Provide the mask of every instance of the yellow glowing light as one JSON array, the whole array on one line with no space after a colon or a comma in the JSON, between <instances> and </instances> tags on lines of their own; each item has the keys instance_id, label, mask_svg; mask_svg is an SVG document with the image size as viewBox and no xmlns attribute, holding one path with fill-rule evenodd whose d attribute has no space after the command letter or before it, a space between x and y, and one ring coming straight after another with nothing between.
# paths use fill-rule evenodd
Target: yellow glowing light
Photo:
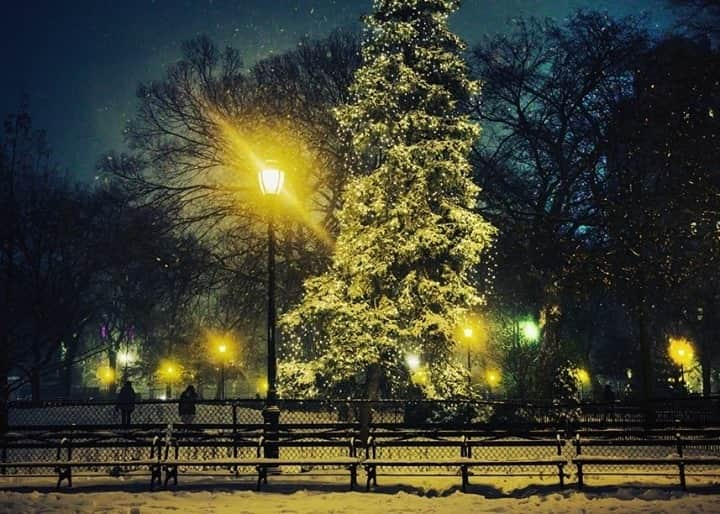
<instances>
[{"instance_id":1,"label":"yellow glowing light","mask_svg":"<svg viewBox=\"0 0 720 514\"><path fill-rule=\"evenodd\" d=\"M237 335L232 332L206 329L203 338L207 357L216 364L226 364L235 362L239 359L241 345L238 341Z\"/></svg>"},{"instance_id":2,"label":"yellow glowing light","mask_svg":"<svg viewBox=\"0 0 720 514\"><path fill-rule=\"evenodd\" d=\"M487 382L492 388L499 384L501 377L499 370L487 370L485 376Z\"/></svg>"},{"instance_id":3,"label":"yellow glowing light","mask_svg":"<svg viewBox=\"0 0 720 514\"><path fill-rule=\"evenodd\" d=\"M177 381L180 377L182 373L182 368L178 363L168 360L164 360L160 365L158 369L158 374L163 381L169 383L173 383Z\"/></svg>"},{"instance_id":4,"label":"yellow glowing light","mask_svg":"<svg viewBox=\"0 0 720 514\"><path fill-rule=\"evenodd\" d=\"M422 386L427 385L428 381L428 375L426 370L422 369L417 369L412 373L411 378L412 383L416 385Z\"/></svg>"},{"instance_id":5,"label":"yellow glowing light","mask_svg":"<svg viewBox=\"0 0 720 514\"><path fill-rule=\"evenodd\" d=\"M590 376L587 370L581 368L577 368L573 370L573 374L576 380L581 384L586 385L590 383Z\"/></svg>"},{"instance_id":6,"label":"yellow glowing light","mask_svg":"<svg viewBox=\"0 0 720 514\"><path fill-rule=\"evenodd\" d=\"M258 393L262 393L263 394L267 393L269 387L267 379L263 377L258 379L256 385L256 389Z\"/></svg>"},{"instance_id":7,"label":"yellow glowing light","mask_svg":"<svg viewBox=\"0 0 720 514\"><path fill-rule=\"evenodd\" d=\"M266 195L277 195L281 192L284 180L284 172L275 168L267 167L261 170L258 175L261 191Z\"/></svg>"},{"instance_id":8,"label":"yellow glowing light","mask_svg":"<svg viewBox=\"0 0 720 514\"><path fill-rule=\"evenodd\" d=\"M670 357L675 364L686 367L692 364L694 359L694 349L691 342L687 339L682 337L670 337L668 351Z\"/></svg>"},{"instance_id":9,"label":"yellow glowing light","mask_svg":"<svg viewBox=\"0 0 720 514\"><path fill-rule=\"evenodd\" d=\"M96 375L98 380L104 385L109 385L115 382L116 378L115 370L111 367L107 366L101 366L97 371Z\"/></svg>"},{"instance_id":10,"label":"yellow glowing light","mask_svg":"<svg viewBox=\"0 0 720 514\"><path fill-rule=\"evenodd\" d=\"M231 119L216 111L210 110L206 113L213 122L223 149L222 159L224 166L214 178L217 182L226 184L240 196L243 203L258 205L261 195L262 183L257 187L258 174L267 168L269 162L277 163L276 172L284 168L285 176L279 192L283 197L278 207L291 214L293 220L298 221L311 230L318 240L331 249L335 243L325 227L326 220L315 208L318 203L324 204L324 199L317 196L317 192L326 189L326 185L321 182L327 175L321 162L317 162L317 155L298 131L296 122L286 119L275 119L264 116L260 119L245 117L241 120Z\"/></svg>"},{"instance_id":11,"label":"yellow glowing light","mask_svg":"<svg viewBox=\"0 0 720 514\"><path fill-rule=\"evenodd\" d=\"M488 344L489 330L486 322L479 314L469 313L461 320L460 320L455 328L454 335L455 339L459 345L459 349L480 351Z\"/></svg>"}]
</instances>

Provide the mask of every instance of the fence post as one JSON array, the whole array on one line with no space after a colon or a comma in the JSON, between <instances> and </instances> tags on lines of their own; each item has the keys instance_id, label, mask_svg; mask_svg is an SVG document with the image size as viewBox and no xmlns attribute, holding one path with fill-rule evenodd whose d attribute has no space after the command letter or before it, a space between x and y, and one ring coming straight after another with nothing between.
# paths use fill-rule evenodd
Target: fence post
<instances>
[{"instance_id":1,"label":"fence post","mask_svg":"<svg viewBox=\"0 0 720 514\"><path fill-rule=\"evenodd\" d=\"M0 437L2 437L2 448L0 457L3 463L7 463L7 440L9 405L4 397L0 399ZM6 474L7 469L3 466L0 474Z\"/></svg>"},{"instance_id":2,"label":"fence post","mask_svg":"<svg viewBox=\"0 0 720 514\"><path fill-rule=\"evenodd\" d=\"M682 489L686 491L685 464L683 458L683 447L681 435L679 431L676 434L677 450L679 458L680 458L678 466L679 466L680 484Z\"/></svg>"},{"instance_id":3,"label":"fence post","mask_svg":"<svg viewBox=\"0 0 720 514\"><path fill-rule=\"evenodd\" d=\"M576 460L577 474L578 485L578 489L583 489L583 477L582 462ZM575 443L576 451L576 456L581 455L581 443L580 434L576 433Z\"/></svg>"},{"instance_id":4,"label":"fence post","mask_svg":"<svg viewBox=\"0 0 720 514\"><path fill-rule=\"evenodd\" d=\"M233 448L232 446L233 454L233 459L237 459L238 450L237 445L237 434L238 416L237 414L238 404L235 400L232 404L232 423L233 425L232 430ZM233 471L236 478L239 476L238 467L236 464Z\"/></svg>"}]
</instances>

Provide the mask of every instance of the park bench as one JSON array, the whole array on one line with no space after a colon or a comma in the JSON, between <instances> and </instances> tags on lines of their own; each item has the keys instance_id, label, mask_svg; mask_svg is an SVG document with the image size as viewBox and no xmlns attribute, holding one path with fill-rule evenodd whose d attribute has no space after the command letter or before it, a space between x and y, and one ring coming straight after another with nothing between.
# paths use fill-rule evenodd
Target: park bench
<instances>
[{"instance_id":1,"label":"park bench","mask_svg":"<svg viewBox=\"0 0 720 514\"><path fill-rule=\"evenodd\" d=\"M350 490L354 489L357 484L357 469L362 461L357 456L355 438L351 437L346 440L330 439L322 439L323 435L319 433L310 433L304 432L297 435L271 440L261 435L254 445L255 449L255 457L238 457L236 452L233 456L205 459L179 458L179 451L180 445L175 440L166 449L162 464L165 474L164 483L166 487L171 479L176 486L178 482L178 469L192 467L205 469L213 467L227 467L235 470L235 475L238 475L237 469L241 467L250 467L255 469L257 473L257 491L261 490L262 484L267 484L269 475L272 471L286 466L315 467L342 467L348 469L350 473ZM287 449L292 448L338 448L347 449L347 455L320 457L309 456L289 457L281 457L280 453L283 448ZM271 458L263 456L270 448L277 451L278 457ZM234 449L245 446L246 440L239 444L235 444ZM167 451L172 448L172 452Z\"/></svg>"},{"instance_id":2,"label":"park bench","mask_svg":"<svg viewBox=\"0 0 720 514\"><path fill-rule=\"evenodd\" d=\"M2 458L0 468L3 474L9 469L52 469L57 475L57 489L61 487L63 481L67 481L68 487L72 487L73 468L105 468L118 469L124 467L147 467L151 474L150 488L160 484L161 480L162 462L161 463L163 441L159 435L154 435L149 443L146 439L147 435L136 430L131 431L107 432L102 431L82 432L72 430L65 434L54 431L30 433L26 432L6 432L2 438ZM114 459L80 458L73 455L75 450L81 448L149 448L149 457L145 459ZM8 451L17 450L30 451L52 449L56 451L54 460L8 460ZM74 442L74 437L81 440Z\"/></svg>"},{"instance_id":3,"label":"park bench","mask_svg":"<svg viewBox=\"0 0 720 514\"><path fill-rule=\"evenodd\" d=\"M370 489L371 485L377 486L377 471L379 467L447 468L456 468L462 478L462 488L464 492L469 485L470 468L508 468L549 467L556 468L561 488L564 485L566 458L562 454L562 449L565 445L565 440L559 433L553 438L514 438L505 433L441 431L413 431L409 432L372 433L366 446L366 458L362 463L367 476L366 490ZM512 448L553 448L553 456L514 458L484 458L473 456L473 449L484 448ZM411 457L377 456L380 451L401 448L405 452L412 449L424 449L426 454L430 449L453 448L459 450L459 455L454 457L431 458L417 454Z\"/></svg>"},{"instance_id":4,"label":"park bench","mask_svg":"<svg viewBox=\"0 0 720 514\"><path fill-rule=\"evenodd\" d=\"M633 468L647 466L665 468L676 468L681 489L686 490L686 466L720 466L720 433L717 429L697 430L678 429L674 431L660 430L590 433L588 438L579 432L574 439L575 455L571 462L576 466L578 488L582 489L585 484L586 474L601 475L625 475L633 472ZM662 455L627 455L632 451L642 453L658 453ZM621 449L622 455L607 455L616 448ZM598 468L602 471L588 473L587 467ZM645 473L646 477L658 473Z\"/></svg>"}]
</instances>

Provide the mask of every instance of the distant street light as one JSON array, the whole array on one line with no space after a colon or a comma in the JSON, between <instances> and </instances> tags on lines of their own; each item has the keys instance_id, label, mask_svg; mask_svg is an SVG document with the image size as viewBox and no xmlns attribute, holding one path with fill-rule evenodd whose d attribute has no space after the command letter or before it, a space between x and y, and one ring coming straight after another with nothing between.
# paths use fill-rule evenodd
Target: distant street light
<instances>
[{"instance_id":1,"label":"distant street light","mask_svg":"<svg viewBox=\"0 0 720 514\"><path fill-rule=\"evenodd\" d=\"M673 362L680 367L680 381L683 385L685 382L685 369L690 366L691 366L694 360L694 349L691 342L688 339L680 337L670 337L668 351L670 357Z\"/></svg>"},{"instance_id":2,"label":"distant street light","mask_svg":"<svg viewBox=\"0 0 720 514\"><path fill-rule=\"evenodd\" d=\"M110 387L115 383L116 379L116 372L112 367L108 366L101 366L96 373L97 378L101 384L105 387L107 392L110 393Z\"/></svg>"},{"instance_id":3,"label":"distant street light","mask_svg":"<svg viewBox=\"0 0 720 514\"><path fill-rule=\"evenodd\" d=\"M501 377L500 372L493 369L491 369L486 371L485 377L488 385L489 397L492 398L493 394L493 389L500 383Z\"/></svg>"},{"instance_id":4,"label":"distant street light","mask_svg":"<svg viewBox=\"0 0 720 514\"><path fill-rule=\"evenodd\" d=\"M284 173L279 169L268 167L259 172L259 180L261 191L268 199L268 291L267 346L267 366L268 388L265 407L263 413L266 440L276 440L278 435L280 410L277 404L277 393L276 384L277 370L276 347L276 318L275 295L275 250L276 244L274 222L275 199L281 192L284 180ZM265 458L277 458L279 454L277 446L265 446Z\"/></svg>"},{"instance_id":5,"label":"distant street light","mask_svg":"<svg viewBox=\"0 0 720 514\"><path fill-rule=\"evenodd\" d=\"M181 366L173 361L164 361L160 366L158 370L158 374L160 378L166 385L166 392L165 396L169 400L172 396L172 384L178 381L181 375Z\"/></svg>"},{"instance_id":6,"label":"distant street light","mask_svg":"<svg viewBox=\"0 0 720 514\"><path fill-rule=\"evenodd\" d=\"M585 392L584 386L590 383L590 376L587 370L580 368L576 368L573 370L573 374L580 387L580 398L584 400Z\"/></svg>"},{"instance_id":7,"label":"distant street light","mask_svg":"<svg viewBox=\"0 0 720 514\"><path fill-rule=\"evenodd\" d=\"M406 357L406 362L408 366L408 368L412 371L416 371L420 366L420 357L416 354L408 354Z\"/></svg>"},{"instance_id":8,"label":"distant street light","mask_svg":"<svg viewBox=\"0 0 720 514\"><path fill-rule=\"evenodd\" d=\"M519 328L525 340L531 342L535 342L539 340L540 334L540 330L538 326L534 321L530 320L519 321Z\"/></svg>"}]
</instances>

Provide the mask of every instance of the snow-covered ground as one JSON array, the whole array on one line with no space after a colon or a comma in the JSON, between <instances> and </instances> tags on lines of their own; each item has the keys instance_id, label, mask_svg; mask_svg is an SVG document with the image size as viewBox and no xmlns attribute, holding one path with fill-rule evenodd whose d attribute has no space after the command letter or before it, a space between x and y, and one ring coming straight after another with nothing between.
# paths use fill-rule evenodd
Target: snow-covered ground
<instances>
[{"instance_id":1,"label":"snow-covered ground","mask_svg":"<svg viewBox=\"0 0 720 514\"><path fill-rule=\"evenodd\" d=\"M180 512L184 513L243 514L281 513L286 514L348 513L359 514L382 513L428 514L433 513L605 513L720 513L720 498L717 481L689 479L690 492L680 492L673 479L660 477L639 485L630 476L623 479L599 477L594 479L587 491L579 492L573 487L561 491L550 479L520 477L483 479L474 476L467 494L459 490L459 477L414 476L408 477L381 476L379 490L372 492L348 492L346 476L294 476L272 476L266 491L258 493L251 490L254 482L250 476L236 480L225 477L201 478L185 477L177 490L148 492L146 477L115 479L100 477L76 477L73 491L55 492L53 478L0 478L0 513L110 513L139 514ZM620 488L609 483L626 483Z\"/></svg>"}]
</instances>

